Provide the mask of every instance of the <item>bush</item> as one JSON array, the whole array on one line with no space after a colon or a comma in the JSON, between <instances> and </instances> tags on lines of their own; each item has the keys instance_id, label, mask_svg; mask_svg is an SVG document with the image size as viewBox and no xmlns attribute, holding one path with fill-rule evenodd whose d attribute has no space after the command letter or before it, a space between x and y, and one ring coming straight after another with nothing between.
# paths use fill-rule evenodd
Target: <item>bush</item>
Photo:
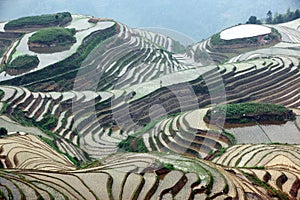
<instances>
[{"instance_id":1,"label":"bush","mask_svg":"<svg viewBox=\"0 0 300 200\"><path fill-rule=\"evenodd\" d=\"M8 132L6 128L2 127L0 129L0 137L5 136L6 136Z\"/></svg>"},{"instance_id":2,"label":"bush","mask_svg":"<svg viewBox=\"0 0 300 200\"><path fill-rule=\"evenodd\" d=\"M55 27L53 28L48 28L42 29L33 34L29 39L29 44L32 43L38 43L50 46L50 45L54 44L63 45L71 44L76 42L76 38L74 36L75 32L76 33L75 29L70 29L59 27Z\"/></svg>"},{"instance_id":3,"label":"bush","mask_svg":"<svg viewBox=\"0 0 300 200\"><path fill-rule=\"evenodd\" d=\"M2 90L0 90L0 99L3 97L4 93L4 91Z\"/></svg>"},{"instance_id":4,"label":"bush","mask_svg":"<svg viewBox=\"0 0 300 200\"><path fill-rule=\"evenodd\" d=\"M262 103L238 103L236 104L219 105L209 110L206 114L204 118L205 121L209 121L211 120L217 121L220 119L225 119L225 122L230 123L239 123L237 124L252 122L275 121L280 122L284 122L288 120L295 120L295 114L290 110L281 105ZM214 119L212 119L212 113L214 113Z\"/></svg>"},{"instance_id":5,"label":"bush","mask_svg":"<svg viewBox=\"0 0 300 200\"><path fill-rule=\"evenodd\" d=\"M40 125L43 129L50 130L54 128L57 124L58 123L58 119L56 117L49 114L45 114L47 115L44 115L42 120L41 120L39 124L40 124Z\"/></svg>"},{"instance_id":6,"label":"bush","mask_svg":"<svg viewBox=\"0 0 300 200\"><path fill-rule=\"evenodd\" d=\"M50 14L35 16L25 17L10 21L5 25L5 29L14 29L26 27L46 26L53 26L66 24L72 20L71 14L68 12L61 12L63 13Z\"/></svg>"},{"instance_id":7,"label":"bush","mask_svg":"<svg viewBox=\"0 0 300 200\"><path fill-rule=\"evenodd\" d=\"M143 138L140 137L128 136L126 139L121 141L118 145L119 148L124 151L128 152L132 152L145 153L149 152L147 148L144 143Z\"/></svg>"},{"instance_id":8,"label":"bush","mask_svg":"<svg viewBox=\"0 0 300 200\"><path fill-rule=\"evenodd\" d=\"M21 56L19 56L12 61L8 66L10 68L29 68L38 66L39 62L39 60L37 56L25 55Z\"/></svg>"}]
</instances>

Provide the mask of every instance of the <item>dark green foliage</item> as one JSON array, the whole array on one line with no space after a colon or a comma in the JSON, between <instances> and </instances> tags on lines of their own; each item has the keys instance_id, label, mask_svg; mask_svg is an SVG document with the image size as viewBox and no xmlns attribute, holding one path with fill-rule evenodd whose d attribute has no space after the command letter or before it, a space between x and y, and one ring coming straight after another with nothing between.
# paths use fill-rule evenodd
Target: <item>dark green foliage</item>
<instances>
[{"instance_id":1,"label":"dark green foliage","mask_svg":"<svg viewBox=\"0 0 300 200\"><path fill-rule=\"evenodd\" d=\"M246 23L247 24L261 24L263 23L259 20L258 20L256 16L251 16Z\"/></svg>"},{"instance_id":2,"label":"dark green foliage","mask_svg":"<svg viewBox=\"0 0 300 200\"><path fill-rule=\"evenodd\" d=\"M8 132L6 128L2 127L0 127L0 137L6 136Z\"/></svg>"},{"instance_id":3,"label":"dark green foliage","mask_svg":"<svg viewBox=\"0 0 300 200\"><path fill-rule=\"evenodd\" d=\"M52 129L57 125L58 119L54 116L47 114L48 115L44 115L42 120L39 122L41 126L45 129L50 130Z\"/></svg>"},{"instance_id":4,"label":"dark green foliage","mask_svg":"<svg viewBox=\"0 0 300 200\"><path fill-rule=\"evenodd\" d=\"M26 27L45 26L49 26L62 25L72 20L71 15L69 12L61 12L63 13L49 14L37 16L33 16L20 18L9 22L5 25L5 29L12 29Z\"/></svg>"},{"instance_id":5,"label":"dark green foliage","mask_svg":"<svg viewBox=\"0 0 300 200\"><path fill-rule=\"evenodd\" d=\"M15 109L12 114L12 119L24 126L28 126L35 127L39 129L43 132L47 134L51 139L40 136L39 135L40 139L46 143L59 153L65 155L71 162L77 166L81 165L80 164L77 158L75 158L61 151L55 143L54 141L60 138L58 137L61 137L51 132L48 128L52 128L57 123L57 119L53 116L49 115L45 115L42 121L38 122L33 119L29 118L26 117L24 113L19 109Z\"/></svg>"},{"instance_id":6,"label":"dark green foliage","mask_svg":"<svg viewBox=\"0 0 300 200\"><path fill-rule=\"evenodd\" d=\"M218 120L219 118L224 119L228 123L243 123L254 122L273 121L284 122L288 120L295 120L295 114L290 110L281 105L272 104L258 103L239 103L235 104L219 105L209 110L206 114L204 118L206 121L210 121L212 117L212 113L214 113L214 120Z\"/></svg>"},{"instance_id":7,"label":"dark green foliage","mask_svg":"<svg viewBox=\"0 0 300 200\"><path fill-rule=\"evenodd\" d=\"M248 181L249 180L255 185L259 186L266 189L270 194L272 197L276 197L281 200L288 200L290 199L286 194L279 190L277 190L268 184L268 183L261 180L254 175L246 173L243 174L247 177Z\"/></svg>"},{"instance_id":8,"label":"dark green foliage","mask_svg":"<svg viewBox=\"0 0 300 200\"><path fill-rule=\"evenodd\" d=\"M210 160L212 160L214 158L219 157L225 153L226 152L226 148L222 147L221 149L217 150L213 156Z\"/></svg>"},{"instance_id":9,"label":"dark green foliage","mask_svg":"<svg viewBox=\"0 0 300 200\"><path fill-rule=\"evenodd\" d=\"M184 47L180 42L173 40L172 45L172 51L175 53L185 53L186 51L185 45Z\"/></svg>"},{"instance_id":10,"label":"dark green foliage","mask_svg":"<svg viewBox=\"0 0 300 200\"><path fill-rule=\"evenodd\" d=\"M82 44L78 47L77 52L72 55L64 60L44 68L36 72L9 80L3 82L3 84L14 85L22 85L34 82L38 82L44 79L48 79L48 81L53 81L57 82L62 80L66 81L75 78L77 74L77 69L81 68L81 65L84 60L91 52L94 48L102 42L115 34L116 30L116 24L112 27L104 30L97 31L88 36L83 40ZM59 75L64 74L61 76Z\"/></svg>"},{"instance_id":11,"label":"dark green foliage","mask_svg":"<svg viewBox=\"0 0 300 200\"><path fill-rule=\"evenodd\" d=\"M122 151L131 152L145 153L149 152L147 148L144 143L143 138L140 137L128 136L126 139L121 141L118 145L118 146Z\"/></svg>"},{"instance_id":12,"label":"dark green foliage","mask_svg":"<svg viewBox=\"0 0 300 200\"><path fill-rule=\"evenodd\" d=\"M175 168L173 164L167 163L163 163L164 168L168 169L169 170L175 170Z\"/></svg>"},{"instance_id":13,"label":"dark green foliage","mask_svg":"<svg viewBox=\"0 0 300 200\"><path fill-rule=\"evenodd\" d=\"M66 156L75 166L79 167L80 165L79 161L78 160L78 159L73 157L68 154L65 153L60 150L53 140L40 136L40 139L44 142L50 146L57 152Z\"/></svg>"},{"instance_id":14,"label":"dark green foliage","mask_svg":"<svg viewBox=\"0 0 300 200\"><path fill-rule=\"evenodd\" d=\"M214 34L211 38L211 44L214 46L229 45L246 44L247 42L256 43L257 41L257 37L243 38L239 39L225 40L221 39L220 34L218 33L216 34Z\"/></svg>"},{"instance_id":15,"label":"dark green foliage","mask_svg":"<svg viewBox=\"0 0 300 200\"><path fill-rule=\"evenodd\" d=\"M8 105L8 103L6 102L1 102L3 103L2 108L0 111L0 115L4 114L6 112Z\"/></svg>"},{"instance_id":16,"label":"dark green foliage","mask_svg":"<svg viewBox=\"0 0 300 200\"><path fill-rule=\"evenodd\" d=\"M0 191L0 199L6 199L4 192L1 190ZM3 166L1 162L0 163L0 168L3 168Z\"/></svg>"},{"instance_id":17,"label":"dark green foliage","mask_svg":"<svg viewBox=\"0 0 300 200\"><path fill-rule=\"evenodd\" d=\"M38 66L39 62L39 60L37 56L25 55L21 55L23 56L19 56L13 60L10 64L6 65L8 66L6 67L19 69L24 68L22 69L30 68Z\"/></svg>"},{"instance_id":18,"label":"dark green foliage","mask_svg":"<svg viewBox=\"0 0 300 200\"><path fill-rule=\"evenodd\" d=\"M2 90L0 90L0 99L3 97L4 93L4 91Z\"/></svg>"},{"instance_id":19,"label":"dark green foliage","mask_svg":"<svg viewBox=\"0 0 300 200\"><path fill-rule=\"evenodd\" d=\"M50 46L50 45L54 44L63 45L74 43L76 42L76 38L74 37L75 31L76 33L75 29L70 29L59 27L55 27L51 28L45 28L38 31L32 35L29 39L29 43L38 43Z\"/></svg>"},{"instance_id":20,"label":"dark green foliage","mask_svg":"<svg viewBox=\"0 0 300 200\"><path fill-rule=\"evenodd\" d=\"M276 16L273 20L273 24L276 24L285 22L284 18L282 14L280 14Z\"/></svg>"},{"instance_id":21,"label":"dark green foliage","mask_svg":"<svg viewBox=\"0 0 300 200\"><path fill-rule=\"evenodd\" d=\"M267 24L271 24L273 20L273 16L271 11L269 10L267 14L266 24L267 22Z\"/></svg>"},{"instance_id":22,"label":"dark green foliage","mask_svg":"<svg viewBox=\"0 0 300 200\"><path fill-rule=\"evenodd\" d=\"M44 200L44 199L39 193L38 196L37 200Z\"/></svg>"},{"instance_id":23,"label":"dark green foliage","mask_svg":"<svg viewBox=\"0 0 300 200\"><path fill-rule=\"evenodd\" d=\"M295 20L300 18L300 9L296 9L294 12L289 9L288 8L285 14L280 14L276 13L274 17L272 11L269 10L267 14L267 18L265 20L266 23L269 24L274 24L283 23Z\"/></svg>"},{"instance_id":24,"label":"dark green foliage","mask_svg":"<svg viewBox=\"0 0 300 200\"><path fill-rule=\"evenodd\" d=\"M272 21L273 24L288 22L296 19L300 18L300 10L298 9L293 12L294 11L290 11L290 9L287 9L286 13L284 14L276 14Z\"/></svg>"},{"instance_id":25,"label":"dark green foliage","mask_svg":"<svg viewBox=\"0 0 300 200\"><path fill-rule=\"evenodd\" d=\"M12 41L7 39L0 39L0 57L2 57L5 52L10 45L11 45Z\"/></svg>"}]
</instances>

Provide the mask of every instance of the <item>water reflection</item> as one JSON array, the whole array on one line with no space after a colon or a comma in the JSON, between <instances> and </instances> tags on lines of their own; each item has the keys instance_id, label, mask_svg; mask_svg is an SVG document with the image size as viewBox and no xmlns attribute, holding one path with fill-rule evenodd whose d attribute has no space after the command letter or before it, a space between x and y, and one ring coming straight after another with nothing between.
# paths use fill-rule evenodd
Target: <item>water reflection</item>
<instances>
[{"instance_id":1,"label":"water reflection","mask_svg":"<svg viewBox=\"0 0 300 200\"><path fill-rule=\"evenodd\" d=\"M284 123L280 123L268 122L262 124L254 123L249 123L240 125L234 124L227 125L224 127L228 132L233 134L236 138L238 144L247 143L257 144L264 143L282 143L295 144L300 143L300 132L299 125L300 119L299 115L295 121L289 121Z\"/></svg>"}]
</instances>

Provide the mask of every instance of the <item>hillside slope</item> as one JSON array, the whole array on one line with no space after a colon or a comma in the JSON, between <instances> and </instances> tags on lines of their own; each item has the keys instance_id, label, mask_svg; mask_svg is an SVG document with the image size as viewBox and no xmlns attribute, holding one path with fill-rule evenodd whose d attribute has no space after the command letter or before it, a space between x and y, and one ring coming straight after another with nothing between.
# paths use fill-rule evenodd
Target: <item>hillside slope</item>
<instances>
[{"instance_id":1,"label":"hillside slope","mask_svg":"<svg viewBox=\"0 0 300 200\"><path fill-rule=\"evenodd\" d=\"M76 42L68 49L51 49L51 52L35 53L28 48L28 39L36 30L18 29L18 34L11 30L0 31L0 39L10 42L3 42L3 54L1 58L0 91L0 127L6 128L9 133L0 133L0 199L181 199L300 199L300 163L299 159L300 123L300 59L299 20L291 23L268 26L271 31L238 38L230 38L224 42L217 34L206 40L187 48L185 53L177 52L179 43L165 36L140 29L134 29L110 19L97 18L79 15L71 15L73 19L62 27L75 28ZM215 105L237 103L256 102L282 105L290 113L294 112L292 121L269 125L257 122L229 127L223 126L222 121L216 125L207 123L204 119L206 112ZM7 65L24 54L37 57L39 62L37 67L26 71L14 71L15 75L8 75ZM238 110L240 115L248 117L242 110ZM210 120L214 120L213 112ZM258 42L268 41L263 44Z\"/></svg>"}]
</instances>

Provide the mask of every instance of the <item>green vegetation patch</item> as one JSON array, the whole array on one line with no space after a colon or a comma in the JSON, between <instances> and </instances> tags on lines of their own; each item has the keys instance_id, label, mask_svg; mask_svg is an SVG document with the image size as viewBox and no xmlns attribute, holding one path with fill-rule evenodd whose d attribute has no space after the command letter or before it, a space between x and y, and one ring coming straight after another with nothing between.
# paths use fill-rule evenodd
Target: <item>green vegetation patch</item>
<instances>
[{"instance_id":1,"label":"green vegetation patch","mask_svg":"<svg viewBox=\"0 0 300 200\"><path fill-rule=\"evenodd\" d=\"M57 46L58 45L65 46L63 45L71 44L76 42L76 38L74 36L76 32L76 30L74 29L70 29L59 27L55 27L51 28L48 28L42 29L33 34L29 39L29 44L34 43L38 43L44 45L50 46L53 45Z\"/></svg>"},{"instance_id":2,"label":"green vegetation patch","mask_svg":"<svg viewBox=\"0 0 300 200\"><path fill-rule=\"evenodd\" d=\"M6 136L8 133L7 129L3 127L0 127L0 137Z\"/></svg>"},{"instance_id":3,"label":"green vegetation patch","mask_svg":"<svg viewBox=\"0 0 300 200\"><path fill-rule=\"evenodd\" d=\"M61 12L63 13L49 14L37 16L34 16L24 17L14 20L10 21L6 24L4 28L7 29L29 28L40 26L45 27L54 26L63 25L71 21L72 19L71 14L68 12Z\"/></svg>"},{"instance_id":4,"label":"green vegetation patch","mask_svg":"<svg viewBox=\"0 0 300 200\"><path fill-rule=\"evenodd\" d=\"M16 58L9 64L8 65L9 68L15 68L19 69L24 68L22 69L27 68L37 67L40 61L39 60L37 56L27 55L21 55L23 56L19 56Z\"/></svg>"},{"instance_id":5,"label":"green vegetation patch","mask_svg":"<svg viewBox=\"0 0 300 200\"><path fill-rule=\"evenodd\" d=\"M0 57L2 57L6 51L9 46L11 45L12 41L10 40L4 39L0 39Z\"/></svg>"},{"instance_id":6,"label":"green vegetation patch","mask_svg":"<svg viewBox=\"0 0 300 200\"><path fill-rule=\"evenodd\" d=\"M76 157L73 157L68 154L61 151L58 147L53 140L40 136L39 137L40 139L51 147L57 152L67 157L76 167L80 167L80 163Z\"/></svg>"},{"instance_id":7,"label":"green vegetation patch","mask_svg":"<svg viewBox=\"0 0 300 200\"><path fill-rule=\"evenodd\" d=\"M289 120L295 120L296 118L294 113L290 110L281 105L261 103L239 103L235 104L219 105L207 111L207 112L204 118L205 122L217 123L225 119L225 123L234 123L238 124L254 122L285 122Z\"/></svg>"},{"instance_id":8,"label":"green vegetation patch","mask_svg":"<svg viewBox=\"0 0 300 200\"><path fill-rule=\"evenodd\" d=\"M0 99L3 97L4 93L4 91L0 89Z\"/></svg>"},{"instance_id":9,"label":"green vegetation patch","mask_svg":"<svg viewBox=\"0 0 300 200\"><path fill-rule=\"evenodd\" d=\"M126 138L127 139L121 141L118 145L119 149L126 152L132 152L145 153L149 152L147 148L144 143L143 138L139 137L130 136Z\"/></svg>"},{"instance_id":10,"label":"green vegetation patch","mask_svg":"<svg viewBox=\"0 0 300 200\"><path fill-rule=\"evenodd\" d=\"M23 85L34 82L38 82L44 79L50 80L47 84L53 82L58 82L63 80L65 82L71 82L78 75L77 71L81 66L83 62L92 51L96 47L101 44L107 39L111 37L116 34L117 28L116 30L116 24L111 27L107 29L103 30L96 31L91 34L85 38L82 43L78 48L76 52L69 57L61 61L56 63L37 71L30 74L26 75L2 82L3 84L12 85ZM70 86L69 88L59 86L61 90L68 90L72 89L73 84L66 84ZM29 87L32 91L36 91L34 85ZM43 84L38 83L40 87Z\"/></svg>"},{"instance_id":11,"label":"green vegetation patch","mask_svg":"<svg viewBox=\"0 0 300 200\"><path fill-rule=\"evenodd\" d=\"M277 190L268 184L268 183L261 180L257 177L254 175L248 173L244 173L244 174L247 178L249 180L255 185L259 186L266 189L267 190L269 195L272 197L283 200L287 200L290 199L286 194L279 190Z\"/></svg>"}]
</instances>

